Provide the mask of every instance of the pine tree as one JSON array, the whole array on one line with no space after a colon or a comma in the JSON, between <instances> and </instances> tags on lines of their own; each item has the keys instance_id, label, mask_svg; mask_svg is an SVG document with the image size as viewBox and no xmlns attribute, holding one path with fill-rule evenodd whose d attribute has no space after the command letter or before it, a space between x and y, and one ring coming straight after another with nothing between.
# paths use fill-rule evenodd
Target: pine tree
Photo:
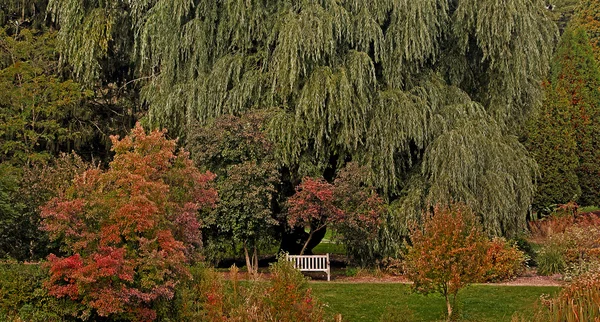
<instances>
[{"instance_id":1,"label":"pine tree","mask_svg":"<svg viewBox=\"0 0 600 322\"><path fill-rule=\"evenodd\" d=\"M573 23L585 30L589 37L596 61L600 63L600 2L593 0L581 0L573 21Z\"/></svg>"},{"instance_id":2,"label":"pine tree","mask_svg":"<svg viewBox=\"0 0 600 322\"><path fill-rule=\"evenodd\" d=\"M584 205L600 205L600 140L597 135L600 131L600 72L591 47L586 31L574 25L569 27L563 35L552 64L550 83L547 89L548 97L531 132L530 145L540 166L541 180L535 204L536 208L542 208L551 204L568 202L572 200Z\"/></svg>"},{"instance_id":3,"label":"pine tree","mask_svg":"<svg viewBox=\"0 0 600 322\"><path fill-rule=\"evenodd\" d=\"M275 2L263 0L163 0L109 1L49 0L49 10L60 27L61 53L81 81L92 82L104 72L103 67L115 57L124 57L135 64L138 77L147 80L140 94L149 107L147 123L169 127L172 133L184 135L188 124L203 123L223 114L239 114L247 110L269 108L275 109L269 132L276 145L276 156L281 166L290 169L296 182L306 175L319 177L329 170L334 175L349 160L355 161L372 169L372 181L391 199L405 198L406 191L416 191L419 198L430 203L462 200L469 203L483 218L484 225L489 234L515 233L524 226L525 214L533 194L534 161L517 139L529 111L540 103L542 91L540 85L546 73L556 31L541 0L506 0L501 4L494 0L343 0L284 0Z\"/></svg>"},{"instance_id":4,"label":"pine tree","mask_svg":"<svg viewBox=\"0 0 600 322\"><path fill-rule=\"evenodd\" d=\"M542 108L537 116L532 121L527 143L539 166L539 175L536 194L533 205L535 210L543 210L551 205L566 203L577 198L582 194L577 174L577 168L579 164L579 159L577 155L577 143L570 125L571 118L570 111L565 108L569 103L548 85L547 90L547 97Z\"/></svg>"}]
</instances>

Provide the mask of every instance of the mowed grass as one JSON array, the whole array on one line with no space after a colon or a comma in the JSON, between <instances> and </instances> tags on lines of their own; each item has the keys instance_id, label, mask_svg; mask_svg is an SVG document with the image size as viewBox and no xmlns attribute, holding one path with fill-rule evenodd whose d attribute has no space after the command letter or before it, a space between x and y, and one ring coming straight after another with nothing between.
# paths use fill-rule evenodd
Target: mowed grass
<instances>
[{"instance_id":1,"label":"mowed grass","mask_svg":"<svg viewBox=\"0 0 600 322\"><path fill-rule=\"evenodd\" d=\"M328 306L327 310L329 314L341 313L345 321L381 321L381 316L388 310L394 311L408 318L406 321L437 321L444 320L445 303L441 295L431 295L427 296L412 293L409 285L393 283L339 283L313 282L310 284L314 295ZM458 309L464 321L498 322L509 321L515 312L519 312L527 316L532 312L541 294L555 294L559 291L559 287L515 286L503 286L473 285L459 292Z\"/></svg>"},{"instance_id":2,"label":"mowed grass","mask_svg":"<svg viewBox=\"0 0 600 322\"><path fill-rule=\"evenodd\" d=\"M324 243L322 242L313 249L313 254L325 254L327 253L332 254L345 255L346 253L345 247L343 244L329 243Z\"/></svg>"}]
</instances>

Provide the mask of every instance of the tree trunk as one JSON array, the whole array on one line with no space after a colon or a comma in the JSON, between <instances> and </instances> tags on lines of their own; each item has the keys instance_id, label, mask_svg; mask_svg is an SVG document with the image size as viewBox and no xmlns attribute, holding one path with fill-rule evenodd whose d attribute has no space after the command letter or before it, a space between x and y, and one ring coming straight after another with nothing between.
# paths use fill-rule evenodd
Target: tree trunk
<instances>
[{"instance_id":1,"label":"tree trunk","mask_svg":"<svg viewBox=\"0 0 600 322\"><path fill-rule=\"evenodd\" d=\"M309 234L304 231L304 228L296 227L291 232L287 231L282 232L282 238L280 247L280 251L286 252L290 254L300 254L301 249L305 248L303 253L310 255L312 254L312 249L319 244L322 240L326 233L327 229L326 227L313 232L313 236L308 244L306 244L306 241L309 235Z\"/></svg>"},{"instance_id":2,"label":"tree trunk","mask_svg":"<svg viewBox=\"0 0 600 322\"><path fill-rule=\"evenodd\" d=\"M453 310L452 309L452 305L450 299L448 295L445 295L448 316L447 317L447 321L451 321L452 314Z\"/></svg>"},{"instance_id":3,"label":"tree trunk","mask_svg":"<svg viewBox=\"0 0 600 322\"><path fill-rule=\"evenodd\" d=\"M311 229L311 233L310 231L309 236L304 245L300 253L300 255L304 255L304 253L313 236L314 233Z\"/></svg>"},{"instance_id":4,"label":"tree trunk","mask_svg":"<svg viewBox=\"0 0 600 322\"><path fill-rule=\"evenodd\" d=\"M253 273L255 276L258 275L258 254L256 245L252 248L254 248L253 253Z\"/></svg>"},{"instance_id":5,"label":"tree trunk","mask_svg":"<svg viewBox=\"0 0 600 322\"><path fill-rule=\"evenodd\" d=\"M243 245L245 257L247 270L250 275L253 275L252 264L249 254L246 242L244 242L244 245Z\"/></svg>"}]
</instances>

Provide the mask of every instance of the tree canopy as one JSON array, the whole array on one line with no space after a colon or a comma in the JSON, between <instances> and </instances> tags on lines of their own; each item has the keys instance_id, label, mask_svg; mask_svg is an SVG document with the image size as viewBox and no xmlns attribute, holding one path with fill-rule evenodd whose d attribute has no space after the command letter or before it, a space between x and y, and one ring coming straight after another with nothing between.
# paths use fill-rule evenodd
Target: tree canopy
<instances>
[{"instance_id":1,"label":"tree canopy","mask_svg":"<svg viewBox=\"0 0 600 322\"><path fill-rule=\"evenodd\" d=\"M484 225L490 234L513 233L523 227L526 210L532 197L535 164L517 139L529 111L539 105L542 93L540 84L545 75L557 32L541 0L508 0L501 5L493 0L428 0L424 1L390 0L367 1L355 0L216 1L200 0L106 1L49 0L50 14L60 27L59 40L62 57L82 82L94 83L113 61L129 61L135 68L135 77L146 79L140 95L149 108L146 123L167 127L174 133L185 136L188 123L205 122L222 114L238 114L250 109L275 108L268 131L276 146L276 156L280 164L291 169L296 179L309 175L322 175L328 168L335 172L351 159L372 169L372 180L390 199L403 198L414 182L418 183L420 197L430 203L465 200L480 214L485 214Z\"/></svg>"}]
</instances>

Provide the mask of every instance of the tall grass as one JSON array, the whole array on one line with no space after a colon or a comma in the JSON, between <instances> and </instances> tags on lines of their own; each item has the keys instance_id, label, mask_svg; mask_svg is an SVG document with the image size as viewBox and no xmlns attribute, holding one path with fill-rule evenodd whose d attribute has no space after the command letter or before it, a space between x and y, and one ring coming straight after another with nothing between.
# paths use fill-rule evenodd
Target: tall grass
<instances>
[{"instance_id":1,"label":"tall grass","mask_svg":"<svg viewBox=\"0 0 600 322\"><path fill-rule=\"evenodd\" d=\"M600 272L593 272L581 276L575 280L568 286L563 289L556 298L544 300L546 317L545 321L552 322L567 322L600 321Z\"/></svg>"}]
</instances>

